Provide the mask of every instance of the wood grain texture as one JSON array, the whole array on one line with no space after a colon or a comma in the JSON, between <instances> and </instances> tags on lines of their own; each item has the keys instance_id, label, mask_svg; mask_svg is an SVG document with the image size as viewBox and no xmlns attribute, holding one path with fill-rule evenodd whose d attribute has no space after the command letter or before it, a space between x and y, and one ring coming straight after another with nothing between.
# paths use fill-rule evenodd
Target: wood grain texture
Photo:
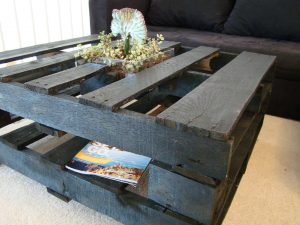
<instances>
[{"instance_id":1,"label":"wood grain texture","mask_svg":"<svg viewBox=\"0 0 300 225\"><path fill-rule=\"evenodd\" d=\"M178 56L172 58L150 68L144 70L135 75L130 76L109 85L100 89L96 90L85 95L80 98L80 102L84 104L93 106L98 107L104 107L114 111L118 110L120 106L133 99L142 93L145 92L167 80L171 79L179 75L191 65L216 53L218 49L206 47L198 47L188 52Z\"/></svg>"},{"instance_id":2,"label":"wood grain texture","mask_svg":"<svg viewBox=\"0 0 300 225\"><path fill-rule=\"evenodd\" d=\"M89 176L83 176L67 171L62 170L59 166L40 157L40 155L30 150L21 151L17 151L13 148L0 142L0 162L28 177L35 180L43 185L60 194L76 201L90 208L105 214L126 225L147 224L157 224L166 225L170 224L179 225L187 225L188 223L169 215L165 211L165 207L158 205L152 205L146 206L147 202L142 198L137 202L131 201L130 196L124 197L121 199L118 194L112 191L100 187L106 182L100 183L95 179L91 181ZM113 189L115 182L110 182L108 185ZM115 191L120 191L119 187L117 184ZM18 162L23 162L22 164Z\"/></svg>"},{"instance_id":3,"label":"wood grain texture","mask_svg":"<svg viewBox=\"0 0 300 225\"><path fill-rule=\"evenodd\" d=\"M194 170L198 173L220 179L225 178L232 143L214 140L188 132L172 129L156 123L155 118L126 110L121 110L117 113L113 113L107 110L102 110L77 103L75 97L72 102L71 100L48 95L43 95L15 85L0 83L0 108L20 116L31 119L39 123L91 140L95 140L126 150L153 158L172 165L182 164L187 169Z\"/></svg>"},{"instance_id":4,"label":"wood grain texture","mask_svg":"<svg viewBox=\"0 0 300 225\"><path fill-rule=\"evenodd\" d=\"M144 197L178 213L194 219L202 223L208 224L212 219L211 215L216 203L215 195L218 192L217 187L213 187L205 184L200 183L167 170L153 164L150 164L147 170L139 182L136 188L131 186L127 186L126 190ZM48 160L63 167L67 163L81 150L83 146L89 141L78 137L74 137L73 139L69 140L42 156ZM92 176L88 179L94 180L102 181L96 177ZM142 180L146 178L146 182ZM185 191L189 188L189 192Z\"/></svg>"},{"instance_id":5,"label":"wood grain texture","mask_svg":"<svg viewBox=\"0 0 300 225\"><path fill-rule=\"evenodd\" d=\"M44 58L37 59L37 60L26 63L19 64L3 68L0 69L0 82L8 82L13 81L24 82L38 78L43 76L49 74L56 72L60 70L69 68L69 63L71 66L75 66L75 62L74 55L77 51L74 51L66 53L62 53ZM177 48L181 44L178 42L174 42L164 41L160 46L163 51L170 48ZM61 66L61 69L56 67Z\"/></svg>"},{"instance_id":6,"label":"wood grain texture","mask_svg":"<svg viewBox=\"0 0 300 225\"><path fill-rule=\"evenodd\" d=\"M0 137L0 141L11 144L13 147L19 150L21 150L25 148L28 145L46 136L38 130L37 129L34 123L17 129L1 136Z\"/></svg>"},{"instance_id":7,"label":"wood grain texture","mask_svg":"<svg viewBox=\"0 0 300 225\"><path fill-rule=\"evenodd\" d=\"M74 52L67 53L63 53L29 62L15 65L3 68L0 69L0 82L9 82L13 81L24 82L33 79L55 72L60 69L64 68L65 65L71 63L74 67L75 65Z\"/></svg>"},{"instance_id":8,"label":"wood grain texture","mask_svg":"<svg viewBox=\"0 0 300 225\"><path fill-rule=\"evenodd\" d=\"M67 88L80 83L81 81L92 77L98 73L105 72L108 66L98 64L88 63L87 64L81 65L77 67L72 68L56 73L36 79L25 83L25 86L31 90L39 93L55 95L60 91Z\"/></svg>"},{"instance_id":9,"label":"wood grain texture","mask_svg":"<svg viewBox=\"0 0 300 225\"><path fill-rule=\"evenodd\" d=\"M260 83L275 61L275 57L271 56L247 52L243 52L233 60L191 92L159 115L157 121L168 126L191 129L197 133L217 139L228 140L237 122L253 96Z\"/></svg>"},{"instance_id":10,"label":"wood grain texture","mask_svg":"<svg viewBox=\"0 0 300 225\"><path fill-rule=\"evenodd\" d=\"M22 48L17 49L15 50L11 50L3 52L0 53L0 63L3 63L20 59L27 57L29 57L47 53L59 50L68 48L73 47L79 44L83 44L94 43L98 41L98 35L90 35L88 36L71 39L53 42Z\"/></svg>"},{"instance_id":11,"label":"wood grain texture","mask_svg":"<svg viewBox=\"0 0 300 225\"><path fill-rule=\"evenodd\" d=\"M144 196L179 213L187 216L196 220L202 224L210 224L213 218L212 217L216 201L217 187L211 187L207 185L199 183L190 179L164 169L152 164L150 164L148 168L146 179L147 178L146 187L141 187L137 186L136 190L128 186L128 189Z\"/></svg>"}]
</instances>

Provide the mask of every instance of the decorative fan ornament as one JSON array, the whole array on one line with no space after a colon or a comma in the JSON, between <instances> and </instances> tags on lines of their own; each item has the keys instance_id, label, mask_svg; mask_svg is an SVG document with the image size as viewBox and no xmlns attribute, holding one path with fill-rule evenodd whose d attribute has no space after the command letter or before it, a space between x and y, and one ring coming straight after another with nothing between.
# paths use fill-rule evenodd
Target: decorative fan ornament
<instances>
[{"instance_id":1,"label":"decorative fan ornament","mask_svg":"<svg viewBox=\"0 0 300 225\"><path fill-rule=\"evenodd\" d=\"M115 9L114 9L112 13L112 17L111 30L113 35L116 36L121 35L122 39L126 40L126 39L130 38L135 41L139 42L143 42L147 37L147 30L144 18L142 13L139 11L135 9L128 8L124 8L119 10Z\"/></svg>"}]
</instances>

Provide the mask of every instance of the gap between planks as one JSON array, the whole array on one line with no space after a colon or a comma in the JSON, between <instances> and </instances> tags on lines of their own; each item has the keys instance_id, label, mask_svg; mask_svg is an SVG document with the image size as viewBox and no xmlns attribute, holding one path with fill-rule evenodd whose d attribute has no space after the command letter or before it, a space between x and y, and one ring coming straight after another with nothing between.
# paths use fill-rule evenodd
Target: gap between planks
<instances>
[{"instance_id":1,"label":"gap between planks","mask_svg":"<svg viewBox=\"0 0 300 225\"><path fill-rule=\"evenodd\" d=\"M210 56L219 50L215 48L205 47L201 46L181 55L174 57L152 67L144 70L130 77L127 77L111 84L82 96L80 99L80 103L96 107L102 107L107 108L113 111L117 111L121 106L130 101L141 94L151 89L165 81L174 78L179 75L186 70L190 66L197 62Z\"/></svg>"},{"instance_id":2,"label":"gap between planks","mask_svg":"<svg viewBox=\"0 0 300 225\"><path fill-rule=\"evenodd\" d=\"M243 52L229 63L196 88L173 105L157 116L157 122L177 129L189 129L198 134L220 140L229 140L231 134L245 109L265 76L273 65L276 57L254 53L247 52Z\"/></svg>"}]
</instances>

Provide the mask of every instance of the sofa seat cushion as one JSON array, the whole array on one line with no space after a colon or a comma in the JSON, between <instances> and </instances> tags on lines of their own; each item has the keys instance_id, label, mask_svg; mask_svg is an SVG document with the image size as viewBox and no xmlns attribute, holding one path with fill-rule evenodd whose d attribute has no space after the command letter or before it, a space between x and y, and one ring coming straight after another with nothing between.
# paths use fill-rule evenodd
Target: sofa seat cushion
<instances>
[{"instance_id":1,"label":"sofa seat cushion","mask_svg":"<svg viewBox=\"0 0 300 225\"><path fill-rule=\"evenodd\" d=\"M223 24L227 18L233 7L234 0L170 0L152 0L149 11L147 15L147 22L152 25L161 26L169 26L184 27L204 30L215 31L223 31Z\"/></svg>"},{"instance_id":2,"label":"sofa seat cushion","mask_svg":"<svg viewBox=\"0 0 300 225\"><path fill-rule=\"evenodd\" d=\"M294 41L300 41L300 0L252 0L236 0L234 8L225 24L224 32L228 34L260 37Z\"/></svg>"},{"instance_id":3,"label":"sofa seat cushion","mask_svg":"<svg viewBox=\"0 0 300 225\"><path fill-rule=\"evenodd\" d=\"M189 29L169 27L148 26L149 36L154 36L158 33L163 34L166 40L177 41L181 42L184 45L194 47L202 45L220 48L223 51L238 53L244 51L248 51L277 56L277 71L276 76L292 80L300 80L300 42L277 41L277 40L250 37L229 35L218 33L194 30L195 29Z\"/></svg>"}]
</instances>

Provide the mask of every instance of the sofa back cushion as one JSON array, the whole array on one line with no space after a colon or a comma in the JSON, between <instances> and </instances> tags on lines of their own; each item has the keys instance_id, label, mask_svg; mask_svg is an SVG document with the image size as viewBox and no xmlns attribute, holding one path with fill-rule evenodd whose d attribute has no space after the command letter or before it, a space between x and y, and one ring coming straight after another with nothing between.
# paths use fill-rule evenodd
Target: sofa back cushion
<instances>
[{"instance_id":1,"label":"sofa back cushion","mask_svg":"<svg viewBox=\"0 0 300 225\"><path fill-rule=\"evenodd\" d=\"M278 39L285 40L300 41L300 0L236 0L234 8L224 26L224 33L237 35L250 36Z\"/></svg>"},{"instance_id":2,"label":"sofa back cushion","mask_svg":"<svg viewBox=\"0 0 300 225\"><path fill-rule=\"evenodd\" d=\"M179 27L192 28L202 30L217 31L221 31L223 28L223 24L228 16L233 6L233 0L152 0L151 2L150 9L148 13L147 20L150 25L161 26L168 26Z\"/></svg>"}]
</instances>

